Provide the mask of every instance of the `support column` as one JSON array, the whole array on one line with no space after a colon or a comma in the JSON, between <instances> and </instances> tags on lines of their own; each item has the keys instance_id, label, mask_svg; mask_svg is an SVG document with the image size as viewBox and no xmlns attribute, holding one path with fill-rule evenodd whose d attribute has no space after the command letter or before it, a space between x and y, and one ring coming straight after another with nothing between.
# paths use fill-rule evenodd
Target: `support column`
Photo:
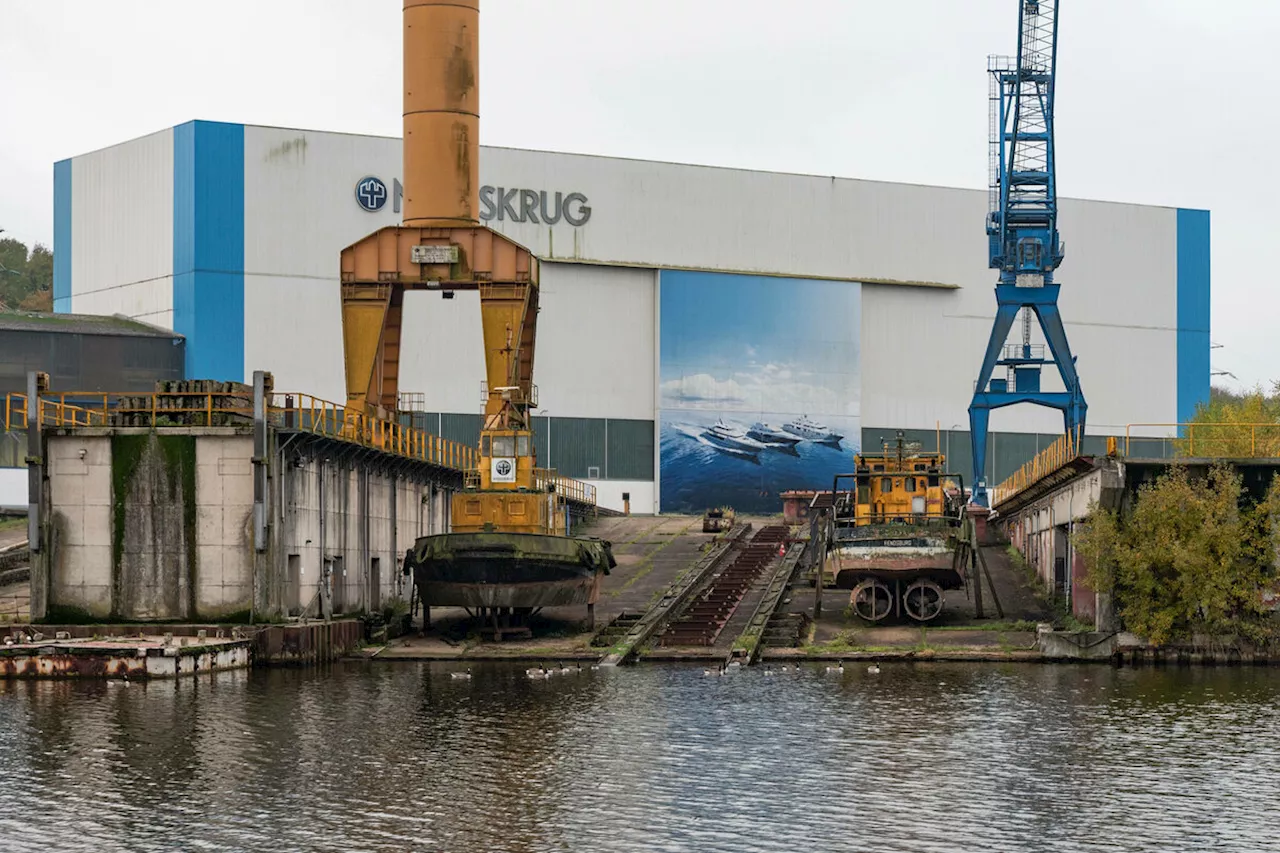
<instances>
[{"instance_id":1,"label":"support column","mask_svg":"<svg viewBox=\"0 0 1280 853\"><path fill-rule=\"evenodd\" d=\"M43 619L47 613L49 588L52 566L50 549L45 547L44 534L45 482L45 447L43 441L41 418L41 394L48 389L48 377L46 373L28 372L27 379L26 412L27 420L27 455L29 500L28 511L28 542L31 555L31 568L29 608L31 621Z\"/></svg>"}]
</instances>

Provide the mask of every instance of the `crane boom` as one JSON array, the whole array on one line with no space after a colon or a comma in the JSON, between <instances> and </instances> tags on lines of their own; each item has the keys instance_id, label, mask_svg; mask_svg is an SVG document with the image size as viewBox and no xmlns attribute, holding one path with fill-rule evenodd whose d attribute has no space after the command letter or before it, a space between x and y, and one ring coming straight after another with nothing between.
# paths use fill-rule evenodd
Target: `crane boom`
<instances>
[{"instance_id":1,"label":"crane boom","mask_svg":"<svg viewBox=\"0 0 1280 853\"><path fill-rule=\"evenodd\" d=\"M990 121L989 164L991 176L987 222L990 267L999 271L996 315L969 409L974 467L973 503L987 506L986 455L990 410L1025 402L1061 410L1066 434L1077 444L1083 436L1087 407L1057 304L1059 289L1053 274L1064 258L1064 246L1058 233L1054 135L1054 108L1058 30L1058 0L1019 0L1019 40L1016 60L992 57L987 67L990 75ZM1041 390L1041 367L1055 364L1065 390L1058 392ZM1019 344L1007 345L1009 333L1019 311L1023 312L1022 338ZM1031 345L1031 317L1037 318L1048 348ZM1005 378L991 378L996 366L1006 368Z\"/></svg>"}]
</instances>

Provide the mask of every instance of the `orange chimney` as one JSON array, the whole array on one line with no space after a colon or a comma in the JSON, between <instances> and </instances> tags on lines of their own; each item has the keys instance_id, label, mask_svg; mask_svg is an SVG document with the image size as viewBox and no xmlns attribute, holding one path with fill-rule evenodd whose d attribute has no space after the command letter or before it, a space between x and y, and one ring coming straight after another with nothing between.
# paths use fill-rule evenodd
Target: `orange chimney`
<instances>
[{"instance_id":1,"label":"orange chimney","mask_svg":"<svg viewBox=\"0 0 1280 853\"><path fill-rule=\"evenodd\" d=\"M404 103L403 126L404 176L404 225L411 227L453 227L477 224L479 183L478 170L478 50L479 0L404 0Z\"/></svg>"}]
</instances>

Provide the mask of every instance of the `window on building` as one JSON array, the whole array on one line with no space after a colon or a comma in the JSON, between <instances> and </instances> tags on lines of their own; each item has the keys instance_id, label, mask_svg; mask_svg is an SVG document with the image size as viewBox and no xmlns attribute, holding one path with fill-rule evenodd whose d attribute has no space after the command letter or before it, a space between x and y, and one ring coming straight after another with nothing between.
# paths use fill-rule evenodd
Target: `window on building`
<instances>
[{"instance_id":1,"label":"window on building","mask_svg":"<svg viewBox=\"0 0 1280 853\"><path fill-rule=\"evenodd\" d=\"M916 478L912 477L908 477L905 481L905 490L908 492L912 492L916 491Z\"/></svg>"},{"instance_id":2,"label":"window on building","mask_svg":"<svg viewBox=\"0 0 1280 853\"><path fill-rule=\"evenodd\" d=\"M493 436L493 457L511 457L515 455L515 436Z\"/></svg>"},{"instance_id":3,"label":"window on building","mask_svg":"<svg viewBox=\"0 0 1280 853\"><path fill-rule=\"evenodd\" d=\"M530 455L529 444L529 436L525 435L519 435L517 438L517 456L525 457Z\"/></svg>"},{"instance_id":4,"label":"window on building","mask_svg":"<svg viewBox=\"0 0 1280 853\"><path fill-rule=\"evenodd\" d=\"M880 490L883 495L891 492L893 488L893 479L886 477L881 479Z\"/></svg>"}]
</instances>

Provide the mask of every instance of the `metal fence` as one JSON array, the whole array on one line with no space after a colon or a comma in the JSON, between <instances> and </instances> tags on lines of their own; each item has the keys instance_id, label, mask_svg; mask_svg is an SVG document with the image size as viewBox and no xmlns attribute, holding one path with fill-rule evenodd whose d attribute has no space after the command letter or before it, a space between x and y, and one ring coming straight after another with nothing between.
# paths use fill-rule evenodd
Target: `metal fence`
<instances>
[{"instance_id":1,"label":"metal fence","mask_svg":"<svg viewBox=\"0 0 1280 853\"><path fill-rule=\"evenodd\" d=\"M1261 459L1280 458L1280 423L1209 424L1197 423L1135 423L1127 425L1123 438L1107 438L1107 454L1132 458L1155 459ZM991 501L993 506L1012 497L1085 453L1081 437L1064 435L1023 465L1019 470L991 490Z\"/></svg>"},{"instance_id":2,"label":"metal fence","mask_svg":"<svg viewBox=\"0 0 1280 853\"><path fill-rule=\"evenodd\" d=\"M251 425L253 414L252 400L242 393L225 391L201 392L169 391L132 395L62 392L40 395L41 426L49 428L101 427L111 425L152 427L150 428ZM440 437L403 422L387 420L306 394L277 392L271 395L267 416L273 426L286 430L304 432L459 471L474 472L480 462L478 448ZM541 487L551 483L565 500L593 505L596 501L596 487L571 478L559 476L552 469L539 469L535 478ZM10 393L4 396L3 429L14 431L26 429L26 394Z\"/></svg>"},{"instance_id":3,"label":"metal fence","mask_svg":"<svg viewBox=\"0 0 1280 853\"><path fill-rule=\"evenodd\" d=\"M1127 426L1124 439L1124 455L1131 457L1157 455L1162 457L1238 459L1280 458L1280 424L1270 423L1208 424L1198 423L1180 424L1131 424ZM1144 432L1165 432L1165 437L1131 436L1134 430Z\"/></svg>"}]
</instances>

